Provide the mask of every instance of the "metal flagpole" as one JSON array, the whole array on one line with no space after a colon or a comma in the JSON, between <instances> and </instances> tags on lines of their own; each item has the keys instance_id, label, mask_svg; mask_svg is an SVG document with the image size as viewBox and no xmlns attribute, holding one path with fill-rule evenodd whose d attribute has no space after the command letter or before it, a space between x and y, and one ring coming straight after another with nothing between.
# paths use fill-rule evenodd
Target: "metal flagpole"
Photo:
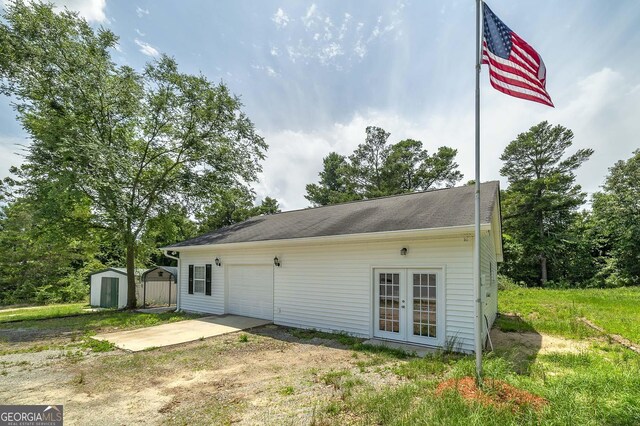
<instances>
[{"instance_id":1,"label":"metal flagpole","mask_svg":"<svg viewBox=\"0 0 640 426\"><path fill-rule=\"evenodd\" d=\"M474 294L476 298L475 323L476 328L475 335L476 375L476 380L479 386L482 382L482 351L483 347L482 342L482 301L480 271L480 82L482 39L481 34L481 15L482 0L476 0L476 51L475 106L475 223L474 246L474 260L473 264L474 274Z\"/></svg>"}]
</instances>

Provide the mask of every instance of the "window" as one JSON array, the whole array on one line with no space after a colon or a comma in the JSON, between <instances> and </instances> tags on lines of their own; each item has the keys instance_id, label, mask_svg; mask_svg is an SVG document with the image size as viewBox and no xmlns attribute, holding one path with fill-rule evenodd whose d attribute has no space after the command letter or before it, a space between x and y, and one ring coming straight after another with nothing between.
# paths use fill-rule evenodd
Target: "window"
<instances>
[{"instance_id":1,"label":"window","mask_svg":"<svg viewBox=\"0 0 640 426\"><path fill-rule=\"evenodd\" d=\"M205 290L205 266L194 266L194 277L193 281L194 287L194 293L199 293L204 294Z\"/></svg>"}]
</instances>

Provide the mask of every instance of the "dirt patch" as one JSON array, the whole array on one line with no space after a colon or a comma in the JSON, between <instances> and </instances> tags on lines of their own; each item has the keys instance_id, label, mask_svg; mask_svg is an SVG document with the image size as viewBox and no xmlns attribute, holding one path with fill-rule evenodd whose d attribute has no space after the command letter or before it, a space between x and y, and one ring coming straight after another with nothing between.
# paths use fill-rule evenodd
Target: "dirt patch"
<instances>
[{"instance_id":1,"label":"dirt patch","mask_svg":"<svg viewBox=\"0 0 640 426\"><path fill-rule=\"evenodd\" d=\"M582 353L591 346L591 342L587 340L580 340L568 339L535 332L504 332L495 328L491 332L491 339L495 349L510 349L515 348L528 354L567 353Z\"/></svg>"},{"instance_id":2,"label":"dirt patch","mask_svg":"<svg viewBox=\"0 0 640 426\"><path fill-rule=\"evenodd\" d=\"M464 399L470 402L477 402L486 406L494 406L498 408L509 408L515 412L531 407L535 410L541 410L548 402L543 398L526 391L517 388L503 381L491 379L485 379L482 389L478 387L474 378L470 377L464 377L459 379L450 379L440 383L436 389L436 395L441 395L445 392L452 389L457 391Z\"/></svg>"},{"instance_id":3,"label":"dirt patch","mask_svg":"<svg viewBox=\"0 0 640 426\"><path fill-rule=\"evenodd\" d=\"M213 424L311 424L322 407L339 397L342 389L326 377L339 377L343 380L378 388L398 384L403 380L391 371L394 360L388 359L381 362L373 354L357 353L331 339L298 339L283 327L269 326L246 332L225 335L181 345L136 353L129 353L117 350L105 353L90 353L76 357L46 351L8 356L4 359L13 365L0 380L0 400L10 404L64 404L66 424ZM246 334L249 339L240 339L238 334ZM28 360L29 364L17 365Z\"/></svg>"}]
</instances>

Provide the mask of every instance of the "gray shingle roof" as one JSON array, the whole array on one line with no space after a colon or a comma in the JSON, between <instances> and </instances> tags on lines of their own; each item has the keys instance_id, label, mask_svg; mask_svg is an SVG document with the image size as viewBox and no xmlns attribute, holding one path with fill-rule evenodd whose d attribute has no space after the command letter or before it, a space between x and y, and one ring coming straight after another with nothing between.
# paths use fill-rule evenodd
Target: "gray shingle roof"
<instances>
[{"instance_id":1,"label":"gray shingle roof","mask_svg":"<svg viewBox=\"0 0 640 426\"><path fill-rule=\"evenodd\" d=\"M407 230L439 228L457 226L474 225L474 186L472 185L346 203L307 209L290 211L271 215L253 217L247 220L167 247L172 248L192 246L275 240ZM499 190L499 181L481 183L481 223L490 223L493 207L497 201Z\"/></svg>"}]
</instances>

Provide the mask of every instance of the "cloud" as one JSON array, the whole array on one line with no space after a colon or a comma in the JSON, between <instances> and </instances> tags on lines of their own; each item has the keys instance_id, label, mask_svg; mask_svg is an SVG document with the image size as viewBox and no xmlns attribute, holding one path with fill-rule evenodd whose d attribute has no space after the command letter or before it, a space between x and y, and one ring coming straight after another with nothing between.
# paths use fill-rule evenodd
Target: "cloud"
<instances>
[{"instance_id":1,"label":"cloud","mask_svg":"<svg viewBox=\"0 0 640 426\"><path fill-rule=\"evenodd\" d=\"M274 15L273 14L272 20L276 25L279 28L283 28L287 26L289 22L290 21L288 16L284 11L282 8L278 8L278 9Z\"/></svg>"},{"instance_id":2,"label":"cloud","mask_svg":"<svg viewBox=\"0 0 640 426\"><path fill-rule=\"evenodd\" d=\"M271 55L274 56L279 56L279 49L276 47L271 47L270 52Z\"/></svg>"},{"instance_id":3,"label":"cloud","mask_svg":"<svg viewBox=\"0 0 640 426\"><path fill-rule=\"evenodd\" d=\"M288 53L288 57L293 63L301 61L305 63L318 62L325 66L330 66L339 70L349 66L353 61L361 61L368 53L370 44L387 36L393 36L395 40L401 35L403 3L399 1L388 13L378 16L373 24L367 25L363 21L354 22L354 16L349 13L342 13L337 17L333 17L313 3L307 8L305 13L297 20L287 18L285 25L277 20L278 12L273 19L279 29L287 25L292 35L281 49Z\"/></svg>"},{"instance_id":4,"label":"cloud","mask_svg":"<svg viewBox=\"0 0 640 426\"><path fill-rule=\"evenodd\" d=\"M256 65L255 64L250 66L254 69L265 72L269 77L277 77L279 74L270 66L268 66Z\"/></svg>"},{"instance_id":5,"label":"cloud","mask_svg":"<svg viewBox=\"0 0 640 426\"><path fill-rule=\"evenodd\" d=\"M144 9L138 6L136 6L136 12L137 16L141 18L149 14L150 13L148 9Z\"/></svg>"},{"instance_id":6,"label":"cloud","mask_svg":"<svg viewBox=\"0 0 640 426\"><path fill-rule=\"evenodd\" d=\"M306 13L301 19L303 23L306 28L310 29L314 22L314 15L316 14L317 8L316 4L314 3L307 9Z\"/></svg>"},{"instance_id":7,"label":"cloud","mask_svg":"<svg viewBox=\"0 0 640 426\"><path fill-rule=\"evenodd\" d=\"M135 30L136 34L137 34L141 37L143 37L147 35L141 31L137 28Z\"/></svg>"},{"instance_id":8,"label":"cloud","mask_svg":"<svg viewBox=\"0 0 640 426\"><path fill-rule=\"evenodd\" d=\"M9 176L9 167L21 165L24 159L25 151L25 146L29 145L29 140L26 138L12 137L0 137L0 169L2 172L2 178Z\"/></svg>"},{"instance_id":9,"label":"cloud","mask_svg":"<svg viewBox=\"0 0 640 426\"><path fill-rule=\"evenodd\" d=\"M149 44L145 42L138 39L135 39L135 43L140 47L139 51L145 55L148 56L152 57L156 57L160 55L159 51L156 48Z\"/></svg>"},{"instance_id":10,"label":"cloud","mask_svg":"<svg viewBox=\"0 0 640 426\"><path fill-rule=\"evenodd\" d=\"M577 181L589 195L598 190L611 166L618 160L630 158L637 139L637 119L640 115L640 82L634 75L635 81L610 68L605 68L578 80L555 99L557 108L553 109L540 105L506 96L492 89L483 90L481 132L481 177L482 181L501 180L502 189L508 185L498 172L502 164L499 158L508 143L537 123L547 119L551 124L560 124L574 131L574 143L567 153L572 153L581 148L592 148L596 152L577 172ZM422 111L412 120L392 110L368 110L355 113L347 122L337 122L327 128L308 131L285 130L263 133L270 148L260 183L254 186L259 197L271 196L277 198L285 210L310 206L305 197L305 184L317 182L323 159L331 150L344 155L350 155L357 145L364 141L366 125L380 126L391 133L389 143L395 143L406 138L419 139L430 152L444 145L458 149L457 161L464 176L462 183L474 178L474 108L465 103L441 110Z\"/></svg>"},{"instance_id":11,"label":"cloud","mask_svg":"<svg viewBox=\"0 0 640 426\"><path fill-rule=\"evenodd\" d=\"M56 10L60 11L66 8L72 11L78 12L79 15L90 22L108 22L105 11L106 4L106 0L50 0L50 2L54 4ZM0 5L5 6L10 1L6 0L0 0Z\"/></svg>"}]
</instances>

